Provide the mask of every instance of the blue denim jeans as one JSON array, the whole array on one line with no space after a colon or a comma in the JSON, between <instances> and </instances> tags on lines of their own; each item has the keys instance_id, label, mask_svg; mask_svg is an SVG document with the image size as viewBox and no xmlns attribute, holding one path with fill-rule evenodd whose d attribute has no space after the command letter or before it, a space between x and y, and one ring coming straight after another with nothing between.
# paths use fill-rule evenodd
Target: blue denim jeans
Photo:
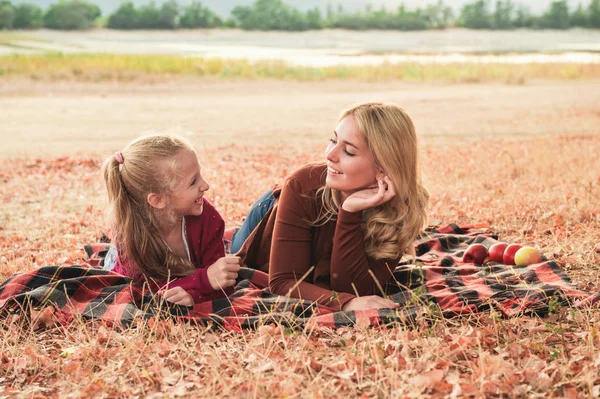
<instances>
[{"instance_id":1,"label":"blue denim jeans","mask_svg":"<svg viewBox=\"0 0 600 399\"><path fill-rule=\"evenodd\" d=\"M269 190L258 199L252 206L247 216L242 225L233 236L231 243L230 250L232 254L237 252L242 246L244 242L260 222L268 211L273 207L275 200L272 190Z\"/></svg>"}]
</instances>

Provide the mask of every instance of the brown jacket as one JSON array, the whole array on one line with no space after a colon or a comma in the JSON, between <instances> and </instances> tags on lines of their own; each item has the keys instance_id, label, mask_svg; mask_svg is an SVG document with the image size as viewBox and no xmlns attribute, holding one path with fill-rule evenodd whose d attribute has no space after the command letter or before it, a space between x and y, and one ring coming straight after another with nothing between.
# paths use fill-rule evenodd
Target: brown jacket
<instances>
[{"instance_id":1,"label":"brown jacket","mask_svg":"<svg viewBox=\"0 0 600 399\"><path fill-rule=\"evenodd\" d=\"M270 288L273 293L314 301L338 311L344 304L355 297L355 292L362 296L381 294L368 269L370 269L381 285L385 286L398 259L376 261L366 257L361 227L362 212L350 213L340 208L337 220L331 220L324 225L313 226L309 223L317 219L322 203L321 199L316 198L316 191L325 184L326 166L322 164L308 164L295 171L287 178L282 186L275 189L274 194L277 200L274 206L264 217L245 242L238 253L246 266L269 272Z\"/></svg>"}]
</instances>

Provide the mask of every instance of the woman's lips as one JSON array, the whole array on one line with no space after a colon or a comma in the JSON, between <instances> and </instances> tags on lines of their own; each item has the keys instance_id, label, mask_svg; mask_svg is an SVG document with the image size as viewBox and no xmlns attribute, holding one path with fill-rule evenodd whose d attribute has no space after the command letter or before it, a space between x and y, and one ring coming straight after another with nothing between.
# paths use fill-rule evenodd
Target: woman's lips
<instances>
[{"instance_id":1,"label":"woman's lips","mask_svg":"<svg viewBox=\"0 0 600 399\"><path fill-rule=\"evenodd\" d=\"M343 174L339 171L335 169L330 166L328 166L327 169L328 174L339 175Z\"/></svg>"}]
</instances>

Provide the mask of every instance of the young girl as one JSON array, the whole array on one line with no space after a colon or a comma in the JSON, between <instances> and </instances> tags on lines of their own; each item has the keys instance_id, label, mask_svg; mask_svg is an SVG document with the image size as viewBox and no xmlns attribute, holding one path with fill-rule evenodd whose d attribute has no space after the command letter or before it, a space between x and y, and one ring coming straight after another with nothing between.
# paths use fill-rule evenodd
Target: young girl
<instances>
[{"instance_id":1,"label":"young girl","mask_svg":"<svg viewBox=\"0 0 600 399\"><path fill-rule=\"evenodd\" d=\"M202 176L196 152L188 141L180 137L165 135L137 138L123 150L106 159L102 167L102 172L107 188L113 226L113 240L118 253L114 271L130 277L140 283L146 282L168 301L180 305L191 306L195 303L223 295L224 289L233 286L240 267L238 257L225 256L223 241L224 220L204 195L209 186Z\"/></svg>"},{"instance_id":2,"label":"young girl","mask_svg":"<svg viewBox=\"0 0 600 399\"><path fill-rule=\"evenodd\" d=\"M412 243L423 227L428 194L420 182L417 154L417 138L411 118L400 108L394 104L368 103L349 109L343 113L326 149L325 162L305 165L288 176L283 185L266 194L253 207L244 224L234 236L232 242L232 253L243 243L238 253L243 264L269 272L270 288L273 293L316 301L335 310L349 310L394 307L395 303L378 295L389 280L393 270L404 253L414 251Z\"/></svg>"}]
</instances>

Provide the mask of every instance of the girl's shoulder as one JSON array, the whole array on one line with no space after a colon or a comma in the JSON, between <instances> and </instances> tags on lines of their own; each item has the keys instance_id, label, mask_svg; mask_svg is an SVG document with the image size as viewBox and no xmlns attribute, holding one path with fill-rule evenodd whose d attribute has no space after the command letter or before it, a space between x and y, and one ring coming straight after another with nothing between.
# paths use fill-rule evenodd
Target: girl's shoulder
<instances>
[{"instance_id":1,"label":"girl's shoulder","mask_svg":"<svg viewBox=\"0 0 600 399\"><path fill-rule=\"evenodd\" d=\"M208 222L212 224L219 224L224 223L223 218L211 202L207 198L203 198L203 212L199 215L189 215L185 216L186 225L189 227L189 225L199 224L197 223L203 224Z\"/></svg>"}]
</instances>

